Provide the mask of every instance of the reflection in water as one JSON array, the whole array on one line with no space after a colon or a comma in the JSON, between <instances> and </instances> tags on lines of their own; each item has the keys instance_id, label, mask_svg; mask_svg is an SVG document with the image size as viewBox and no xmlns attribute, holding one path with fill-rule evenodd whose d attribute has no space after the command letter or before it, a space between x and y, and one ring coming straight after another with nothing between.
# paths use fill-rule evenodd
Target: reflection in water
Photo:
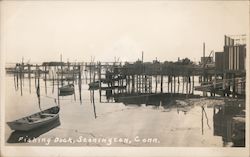
<instances>
[{"instance_id":1,"label":"reflection in water","mask_svg":"<svg viewBox=\"0 0 250 157\"><path fill-rule=\"evenodd\" d=\"M227 105L227 104L223 106L215 106L214 109L213 122L214 120L214 135L217 136L222 136L222 138L224 146L229 145L227 144L233 143L235 147L236 146L245 146L245 124L244 120L242 121L237 120L236 118L239 117L244 117L245 115L242 111L244 110L245 106L242 105L242 106L236 104L232 105ZM235 135L238 134L237 136Z\"/></svg>"},{"instance_id":2,"label":"reflection in water","mask_svg":"<svg viewBox=\"0 0 250 157\"><path fill-rule=\"evenodd\" d=\"M209 110L205 107L206 105L201 107L201 114L199 109L199 115L198 120L200 126L200 116L201 116L202 126L202 135L203 133L203 123L209 127L207 128L214 127L214 132L212 133L216 136L221 136L225 147L230 141L236 146L245 146L245 122L241 122L240 116L237 117L237 115L242 115L242 110L244 110L244 106L231 105L221 106L215 106L214 109L213 120L214 122L212 127L210 118L210 126L208 121L210 117L211 118ZM174 94L164 93L131 93L121 92L114 90L107 89L105 94L108 102L112 100L119 103L123 103L125 105L135 105L140 106L147 105L154 106L153 109L157 109L160 106L164 108L164 113L170 110L174 107L176 107L178 113L182 112L188 116L190 112L194 107L194 105L180 104L175 100L181 99L185 101L187 95L178 93ZM80 71L77 78L77 75L75 79L71 80L73 84L78 84L78 88L71 92L58 94L59 89L63 84L70 83L70 81L64 82L66 80L61 77L63 76L56 75L56 72L52 71L51 77L45 77L44 81L50 81L52 85L45 83L45 90L46 98L57 99L59 105L61 96L65 96L74 94L74 99L76 100L75 94L80 94L77 96L82 104L82 96L90 101L93 108L91 108L91 113L94 112L94 117L97 118L96 111L96 108L101 114L102 110L95 107L100 107L98 103L95 102L95 94L94 90L90 90L85 96L84 90L82 94L82 78L83 76ZM12 133L7 142L10 143L21 143L28 142L23 139L20 141L20 137L36 138L43 134L60 125L59 118L58 121L50 124L45 127L41 128L28 132L24 132L16 131ZM22 88L24 85L21 79L23 79L23 76L18 74L14 76L14 85L16 90L21 90L21 95L23 95ZM37 94L39 105L40 103L40 95L43 99L43 83L39 81L40 75L35 76L35 86L39 91L39 95ZM49 89L47 92L47 88L50 89L54 96L49 97ZM95 73L91 77L95 83ZM41 95L40 92L40 83L41 85ZM87 76L87 73L85 70L85 76ZM86 85L87 83L87 77L86 77ZM42 102L45 102L44 98ZM31 86L30 82L28 85ZM198 133L200 134L200 129ZM235 117L237 118L235 121ZM79 70L82 71L83 69Z\"/></svg>"},{"instance_id":3,"label":"reflection in water","mask_svg":"<svg viewBox=\"0 0 250 157\"><path fill-rule=\"evenodd\" d=\"M204 118L204 114L205 116L208 128L211 129L210 125L209 124L209 120L204 106L201 106L202 112L201 125L202 123L202 136L204 133L204 120L203 122Z\"/></svg>"},{"instance_id":4,"label":"reflection in water","mask_svg":"<svg viewBox=\"0 0 250 157\"><path fill-rule=\"evenodd\" d=\"M173 105L173 100L179 99L183 99L187 96L184 94L177 94L173 95L169 93L160 93L156 94L144 93L138 93L130 94L124 93L120 93L118 94L113 94L113 99L114 97L115 102L121 102L125 104L126 105L135 104L139 105L146 104L146 106L150 105L155 106L160 106L160 105L164 106L168 106ZM110 95L108 98L110 99Z\"/></svg>"},{"instance_id":5,"label":"reflection in water","mask_svg":"<svg viewBox=\"0 0 250 157\"><path fill-rule=\"evenodd\" d=\"M42 127L34 129L35 130L27 131L16 131L12 132L8 140L7 139L7 143L25 143L29 142L29 141L34 139L47 132L59 126L60 126L60 121L59 116L57 119L53 121Z\"/></svg>"}]
</instances>

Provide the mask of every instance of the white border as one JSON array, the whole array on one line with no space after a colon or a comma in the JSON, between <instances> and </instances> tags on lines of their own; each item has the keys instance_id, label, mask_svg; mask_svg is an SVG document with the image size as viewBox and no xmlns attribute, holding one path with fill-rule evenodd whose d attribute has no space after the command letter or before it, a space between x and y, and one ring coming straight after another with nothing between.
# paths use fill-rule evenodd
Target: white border
<instances>
[{"instance_id":1,"label":"white border","mask_svg":"<svg viewBox=\"0 0 250 157\"><path fill-rule=\"evenodd\" d=\"M19 146L16 147L12 146L5 146L4 137L5 131L4 127L5 117L4 109L5 103L5 68L5 58L4 43L1 42L0 49L0 85L1 89L0 94L1 109L0 107L1 115L1 123L0 127L1 131L1 147L0 156L7 157L29 157L38 156L36 157L45 156L172 156L170 157L177 156L202 157L200 156L209 157L211 156L216 157L234 157L238 156L245 157L249 157L249 94L249 90L250 86L249 81L249 72L250 66L249 61L249 52L250 48L249 44L247 45L246 72L246 131L246 148L237 148L203 147L75 147L53 146L49 147L45 146L41 147L35 146L27 146L29 147ZM0 27L1 40L4 35L4 31L3 27ZM247 43L249 43L249 38L250 34L248 30L247 35Z\"/></svg>"}]
</instances>

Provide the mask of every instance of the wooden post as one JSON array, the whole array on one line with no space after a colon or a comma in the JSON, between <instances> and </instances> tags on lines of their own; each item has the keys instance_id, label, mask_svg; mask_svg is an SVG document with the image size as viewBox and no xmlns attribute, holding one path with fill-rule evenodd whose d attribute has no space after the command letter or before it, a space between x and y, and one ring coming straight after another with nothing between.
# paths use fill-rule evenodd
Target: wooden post
<instances>
[{"instance_id":1,"label":"wooden post","mask_svg":"<svg viewBox=\"0 0 250 157\"><path fill-rule=\"evenodd\" d=\"M202 107L201 106L202 112L201 122L202 126L202 136L204 133L204 129L203 118L204 116Z\"/></svg>"},{"instance_id":2,"label":"wooden post","mask_svg":"<svg viewBox=\"0 0 250 157\"><path fill-rule=\"evenodd\" d=\"M188 82L188 76L186 76L186 93L188 96L188 84L189 80Z\"/></svg>"},{"instance_id":3,"label":"wooden post","mask_svg":"<svg viewBox=\"0 0 250 157\"><path fill-rule=\"evenodd\" d=\"M167 79L168 77L168 86L167 84L168 88L168 94L170 91L170 87L169 89L170 85L169 86L170 82L170 76L168 75Z\"/></svg>"},{"instance_id":4,"label":"wooden post","mask_svg":"<svg viewBox=\"0 0 250 157\"><path fill-rule=\"evenodd\" d=\"M161 73L161 78L160 87L161 85L160 89L161 87L161 93L163 93L163 75Z\"/></svg>"},{"instance_id":5,"label":"wooden post","mask_svg":"<svg viewBox=\"0 0 250 157\"><path fill-rule=\"evenodd\" d=\"M139 93L141 93L141 75L139 74L138 78L139 80L139 84L138 82L139 86Z\"/></svg>"},{"instance_id":6,"label":"wooden post","mask_svg":"<svg viewBox=\"0 0 250 157\"><path fill-rule=\"evenodd\" d=\"M78 65L78 76L79 74L78 79L79 79L78 82L79 90L79 94L80 104L82 104L81 90L82 81L81 76L81 67L82 66Z\"/></svg>"},{"instance_id":7,"label":"wooden post","mask_svg":"<svg viewBox=\"0 0 250 157\"><path fill-rule=\"evenodd\" d=\"M132 75L132 93L136 92L135 91L135 77L136 76Z\"/></svg>"},{"instance_id":8,"label":"wooden post","mask_svg":"<svg viewBox=\"0 0 250 157\"><path fill-rule=\"evenodd\" d=\"M188 78L189 88L189 95L191 92L191 78L189 74Z\"/></svg>"},{"instance_id":9,"label":"wooden post","mask_svg":"<svg viewBox=\"0 0 250 157\"><path fill-rule=\"evenodd\" d=\"M184 94L184 90L185 82L185 78L186 77L182 76L182 94Z\"/></svg>"},{"instance_id":10,"label":"wooden post","mask_svg":"<svg viewBox=\"0 0 250 157\"><path fill-rule=\"evenodd\" d=\"M87 63L85 63L85 73L86 85L87 83Z\"/></svg>"},{"instance_id":11,"label":"wooden post","mask_svg":"<svg viewBox=\"0 0 250 157\"><path fill-rule=\"evenodd\" d=\"M20 66L19 69L20 73L19 71L20 79L20 83L21 93L21 97L23 95L22 88L23 84L22 86L22 66Z\"/></svg>"},{"instance_id":12,"label":"wooden post","mask_svg":"<svg viewBox=\"0 0 250 157\"><path fill-rule=\"evenodd\" d=\"M194 75L192 75L192 94L194 94Z\"/></svg>"},{"instance_id":13,"label":"wooden post","mask_svg":"<svg viewBox=\"0 0 250 157\"><path fill-rule=\"evenodd\" d=\"M36 64L35 75L35 88L37 85L37 69L38 71L37 66Z\"/></svg>"},{"instance_id":14,"label":"wooden post","mask_svg":"<svg viewBox=\"0 0 250 157\"><path fill-rule=\"evenodd\" d=\"M97 118L96 113L95 101L94 94L95 96L94 91L93 89L92 91L92 100L94 113L95 120ZM95 81L95 74L94 72L93 81L94 83Z\"/></svg>"},{"instance_id":15,"label":"wooden post","mask_svg":"<svg viewBox=\"0 0 250 157\"><path fill-rule=\"evenodd\" d=\"M236 94L236 89L235 78L235 74L233 73L231 74L232 80L233 93L231 94L233 94L233 98L235 98Z\"/></svg>"},{"instance_id":16,"label":"wooden post","mask_svg":"<svg viewBox=\"0 0 250 157\"><path fill-rule=\"evenodd\" d=\"M176 76L174 74L174 93L176 93Z\"/></svg>"},{"instance_id":17,"label":"wooden post","mask_svg":"<svg viewBox=\"0 0 250 157\"><path fill-rule=\"evenodd\" d=\"M127 78L126 83L127 93L130 93L130 75L127 75L126 78Z\"/></svg>"},{"instance_id":18,"label":"wooden post","mask_svg":"<svg viewBox=\"0 0 250 157\"><path fill-rule=\"evenodd\" d=\"M54 93L54 71L52 71L52 93Z\"/></svg>"},{"instance_id":19,"label":"wooden post","mask_svg":"<svg viewBox=\"0 0 250 157\"><path fill-rule=\"evenodd\" d=\"M142 91L140 92L145 93L145 80L143 75L142 73L141 78L142 82L141 80L142 84L141 87L142 89Z\"/></svg>"},{"instance_id":20,"label":"wooden post","mask_svg":"<svg viewBox=\"0 0 250 157\"><path fill-rule=\"evenodd\" d=\"M92 61L89 66L89 83L93 82L92 81Z\"/></svg>"},{"instance_id":21,"label":"wooden post","mask_svg":"<svg viewBox=\"0 0 250 157\"><path fill-rule=\"evenodd\" d=\"M19 70L17 69L17 65L15 69L17 70L15 70L17 79L17 91L19 88ZM19 66L19 68L20 68L20 67Z\"/></svg>"},{"instance_id":22,"label":"wooden post","mask_svg":"<svg viewBox=\"0 0 250 157\"><path fill-rule=\"evenodd\" d=\"M40 96L41 98L40 89L40 71L38 71L38 80L37 93L38 99L39 109L42 110L41 107L41 100Z\"/></svg>"},{"instance_id":23,"label":"wooden post","mask_svg":"<svg viewBox=\"0 0 250 157\"><path fill-rule=\"evenodd\" d=\"M139 87L138 80L138 75L136 75L136 93L138 93L139 92L138 87Z\"/></svg>"},{"instance_id":24,"label":"wooden post","mask_svg":"<svg viewBox=\"0 0 250 157\"><path fill-rule=\"evenodd\" d=\"M17 90L16 83L16 74L14 72L14 84L15 90Z\"/></svg>"},{"instance_id":25,"label":"wooden post","mask_svg":"<svg viewBox=\"0 0 250 157\"><path fill-rule=\"evenodd\" d=\"M172 74L170 77L171 82L170 80L170 87L171 91L170 91L172 95L173 91L173 87L172 78Z\"/></svg>"},{"instance_id":26,"label":"wooden post","mask_svg":"<svg viewBox=\"0 0 250 157\"><path fill-rule=\"evenodd\" d=\"M57 78L57 95L58 101L58 105L60 105L60 97L59 99L60 94L59 83L59 73L57 73L57 76L56 74ZM57 72L58 72L58 65L57 67Z\"/></svg>"},{"instance_id":27,"label":"wooden post","mask_svg":"<svg viewBox=\"0 0 250 157\"><path fill-rule=\"evenodd\" d=\"M180 85L179 74L177 80L178 78L177 82L178 80L178 91L177 91L179 94L179 89Z\"/></svg>"},{"instance_id":28,"label":"wooden post","mask_svg":"<svg viewBox=\"0 0 250 157\"><path fill-rule=\"evenodd\" d=\"M205 66L205 43L203 43L203 83L205 83L206 79ZM207 96L207 92L205 91L203 91L203 96Z\"/></svg>"},{"instance_id":29,"label":"wooden post","mask_svg":"<svg viewBox=\"0 0 250 157\"><path fill-rule=\"evenodd\" d=\"M63 65L62 58L62 54L60 55L61 67L61 86L63 86Z\"/></svg>"},{"instance_id":30,"label":"wooden post","mask_svg":"<svg viewBox=\"0 0 250 157\"><path fill-rule=\"evenodd\" d=\"M150 80L149 85L149 90L151 94L152 92L152 76L150 76L150 79L149 82Z\"/></svg>"},{"instance_id":31,"label":"wooden post","mask_svg":"<svg viewBox=\"0 0 250 157\"><path fill-rule=\"evenodd\" d=\"M76 78L75 73L75 65L73 63L73 80L72 81L74 85L75 83L75 76Z\"/></svg>"},{"instance_id":32,"label":"wooden post","mask_svg":"<svg viewBox=\"0 0 250 157\"><path fill-rule=\"evenodd\" d=\"M28 72L29 86L29 93L31 93L31 71L30 64L28 64Z\"/></svg>"},{"instance_id":33,"label":"wooden post","mask_svg":"<svg viewBox=\"0 0 250 157\"><path fill-rule=\"evenodd\" d=\"M99 63L98 66L98 72L99 86L99 102L101 102L101 91L102 93L101 88L101 63Z\"/></svg>"},{"instance_id":34,"label":"wooden post","mask_svg":"<svg viewBox=\"0 0 250 157\"><path fill-rule=\"evenodd\" d=\"M158 86L157 74L155 76L155 93L157 93L157 84Z\"/></svg>"},{"instance_id":35,"label":"wooden post","mask_svg":"<svg viewBox=\"0 0 250 157\"><path fill-rule=\"evenodd\" d=\"M44 73L45 77L45 82L44 80L45 84L45 92L47 96L47 75L46 70L47 72L47 66L45 64L45 69Z\"/></svg>"}]
</instances>

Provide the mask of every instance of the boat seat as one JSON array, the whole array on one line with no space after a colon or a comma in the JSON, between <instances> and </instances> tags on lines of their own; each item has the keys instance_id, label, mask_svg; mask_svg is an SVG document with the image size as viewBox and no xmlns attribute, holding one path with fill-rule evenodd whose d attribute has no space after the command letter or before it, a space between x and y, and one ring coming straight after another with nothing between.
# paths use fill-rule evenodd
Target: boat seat
<instances>
[{"instance_id":1,"label":"boat seat","mask_svg":"<svg viewBox=\"0 0 250 157\"><path fill-rule=\"evenodd\" d=\"M45 113L40 114L43 116L54 116L56 114Z\"/></svg>"},{"instance_id":2,"label":"boat seat","mask_svg":"<svg viewBox=\"0 0 250 157\"><path fill-rule=\"evenodd\" d=\"M29 122L31 122L39 120L41 118L35 117L30 117L28 118L27 118Z\"/></svg>"}]
</instances>

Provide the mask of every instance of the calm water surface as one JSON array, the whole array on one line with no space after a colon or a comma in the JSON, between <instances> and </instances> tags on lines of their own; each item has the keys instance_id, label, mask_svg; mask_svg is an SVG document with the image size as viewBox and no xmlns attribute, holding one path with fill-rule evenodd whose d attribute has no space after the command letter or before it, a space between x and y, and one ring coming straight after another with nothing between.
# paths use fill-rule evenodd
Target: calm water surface
<instances>
[{"instance_id":1,"label":"calm water surface","mask_svg":"<svg viewBox=\"0 0 250 157\"><path fill-rule=\"evenodd\" d=\"M59 120L47 126L32 132L23 133L11 131L7 125L5 131L6 145L53 145L80 146L171 146L205 146L211 147L232 146L232 118L236 113L225 113L220 106L208 105L201 106L197 105L179 105L159 106L140 104L130 104L116 103L111 100L108 102L103 95L102 102L100 102L98 89L94 91L94 103L87 85L84 79L80 91L77 83L75 83L75 94L67 96L60 96L58 101L58 89L57 82L54 82L54 88L52 81L45 81L40 78L40 108L45 109L57 105L59 101L61 107ZM6 96L5 115L6 121L11 121L40 111L36 92L35 79L24 79L22 83L22 93L19 80L18 90L16 79L12 75L6 77ZM26 142L30 139L40 139L40 141Z\"/></svg>"}]
</instances>

